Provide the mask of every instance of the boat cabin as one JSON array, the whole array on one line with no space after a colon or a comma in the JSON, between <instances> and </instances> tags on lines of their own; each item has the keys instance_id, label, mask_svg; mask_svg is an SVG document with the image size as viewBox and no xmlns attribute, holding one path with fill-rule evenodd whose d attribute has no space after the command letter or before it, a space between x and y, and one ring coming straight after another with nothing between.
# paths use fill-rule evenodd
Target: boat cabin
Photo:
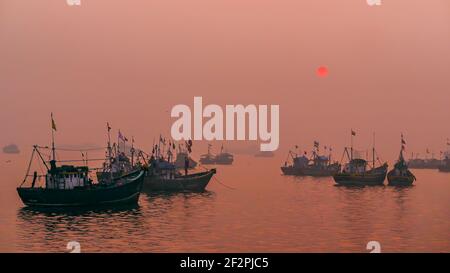
<instances>
[{"instance_id":1,"label":"boat cabin","mask_svg":"<svg viewBox=\"0 0 450 273\"><path fill-rule=\"evenodd\" d=\"M63 165L60 167L56 167L53 163L51 168L46 176L46 189L65 189L69 190L78 187L84 187L91 184L91 180L89 179L88 172L89 172L88 167L84 166L79 167L70 165Z\"/></svg>"},{"instance_id":2,"label":"boat cabin","mask_svg":"<svg viewBox=\"0 0 450 273\"><path fill-rule=\"evenodd\" d=\"M349 162L350 163L345 164L343 171L345 173L364 173L366 170L367 165L367 161L362 159L354 159Z\"/></svg>"}]
</instances>

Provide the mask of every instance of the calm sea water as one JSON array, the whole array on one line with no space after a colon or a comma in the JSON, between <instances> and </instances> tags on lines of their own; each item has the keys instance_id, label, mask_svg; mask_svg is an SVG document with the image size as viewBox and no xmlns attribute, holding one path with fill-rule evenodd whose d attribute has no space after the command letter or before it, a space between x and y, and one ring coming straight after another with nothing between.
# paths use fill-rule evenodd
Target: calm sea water
<instances>
[{"instance_id":1,"label":"calm sea water","mask_svg":"<svg viewBox=\"0 0 450 273\"><path fill-rule=\"evenodd\" d=\"M69 241L80 242L82 252L366 252L367 243L374 240L380 242L382 252L450 252L450 175L432 170L415 170L416 186L403 188L385 186L367 187L343 187L335 186L332 178L300 178L281 175L279 168L283 158L259 158L251 156L237 155L233 166L218 166L217 180L212 180L205 193L153 194L141 194L138 206L109 209L66 211L47 211L35 210L24 207L17 195L15 188L23 177L26 166L25 155L1 155L0 212L0 252L64 252Z\"/></svg>"}]
</instances>

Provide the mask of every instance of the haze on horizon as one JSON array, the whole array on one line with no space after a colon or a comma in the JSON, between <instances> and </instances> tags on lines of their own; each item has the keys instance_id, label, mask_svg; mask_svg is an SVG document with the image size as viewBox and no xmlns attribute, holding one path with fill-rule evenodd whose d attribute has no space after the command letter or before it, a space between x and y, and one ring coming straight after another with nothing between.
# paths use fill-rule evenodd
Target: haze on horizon
<instances>
[{"instance_id":1,"label":"haze on horizon","mask_svg":"<svg viewBox=\"0 0 450 273\"><path fill-rule=\"evenodd\" d=\"M427 147L438 157L450 134L450 2L445 0L407 0L383 1L381 6L371 7L363 0L334 1L330 0L292 1L247 0L243 1L175 0L133 1L82 0L79 7L68 6L65 0L18 1L0 0L0 146L16 142L25 153L26 147L34 143L47 144L50 139L50 112L54 113L58 129L57 142L67 144L101 144L105 142L106 121L129 136L135 135L137 144L147 149L160 132L168 136L173 120L169 117L172 106L179 104L193 105L193 96L202 96L205 104L280 104L280 154L297 144L310 151L314 139L333 148L339 157L345 144L349 145L351 127L357 132L356 148L365 149L371 146L373 131L377 136L377 147L383 158L391 160L397 157L400 146L400 132L406 136L408 154L414 151L424 156ZM329 77L320 78L314 73L322 64L329 68ZM256 143L234 143L227 144L244 150L246 145L254 147ZM202 143L202 152L206 151L206 143Z\"/></svg>"}]
</instances>

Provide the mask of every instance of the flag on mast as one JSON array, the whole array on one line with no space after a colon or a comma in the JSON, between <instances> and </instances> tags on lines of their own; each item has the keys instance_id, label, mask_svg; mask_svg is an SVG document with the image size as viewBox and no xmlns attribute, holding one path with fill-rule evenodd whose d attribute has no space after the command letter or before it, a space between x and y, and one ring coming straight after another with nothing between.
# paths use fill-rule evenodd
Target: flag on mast
<instances>
[{"instance_id":1,"label":"flag on mast","mask_svg":"<svg viewBox=\"0 0 450 273\"><path fill-rule=\"evenodd\" d=\"M352 130L351 129L351 134L352 136L356 136L356 132Z\"/></svg>"},{"instance_id":2,"label":"flag on mast","mask_svg":"<svg viewBox=\"0 0 450 273\"><path fill-rule=\"evenodd\" d=\"M52 124L52 129L55 131L57 131L56 126L56 124L53 118L53 113L51 113L51 124L52 122L51 126Z\"/></svg>"}]
</instances>

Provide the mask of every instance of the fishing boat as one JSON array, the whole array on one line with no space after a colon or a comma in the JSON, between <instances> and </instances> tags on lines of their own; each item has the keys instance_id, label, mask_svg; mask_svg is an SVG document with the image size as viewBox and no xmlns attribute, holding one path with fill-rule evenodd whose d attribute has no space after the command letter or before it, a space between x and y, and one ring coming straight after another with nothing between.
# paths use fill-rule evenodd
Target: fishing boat
<instances>
[{"instance_id":1,"label":"fishing boat","mask_svg":"<svg viewBox=\"0 0 450 273\"><path fill-rule=\"evenodd\" d=\"M331 157L331 147L330 149L330 153L328 156L320 155L319 148L319 142L315 141L314 144L314 148L312 153L312 157L308 159L306 156L306 153L300 157L290 151L289 154L293 161L292 165L288 166L285 161L285 166L281 167L282 172L287 175L310 176L317 177L328 176L332 176L337 173L340 169L340 164L337 162L332 162Z\"/></svg>"},{"instance_id":2,"label":"fishing boat","mask_svg":"<svg viewBox=\"0 0 450 273\"><path fill-rule=\"evenodd\" d=\"M191 191L195 192L204 191L214 174L216 174L216 169L212 169L207 171L190 174L183 175L183 174L174 170L173 171L161 173L151 168L150 164L150 171L144 180L144 191L167 191L171 192L176 191L176 192Z\"/></svg>"},{"instance_id":3,"label":"fishing boat","mask_svg":"<svg viewBox=\"0 0 450 273\"><path fill-rule=\"evenodd\" d=\"M208 143L208 150L207 154L203 154L200 158L200 163L204 165L210 165L214 164L223 165L230 165L232 164L234 160L234 156L232 154L225 151L223 145L222 145L220 153L216 155L211 154L211 149L212 145Z\"/></svg>"},{"instance_id":4,"label":"fishing boat","mask_svg":"<svg viewBox=\"0 0 450 273\"><path fill-rule=\"evenodd\" d=\"M179 168L176 167L176 163L171 161L171 157L169 156L172 152L173 146L169 145L167 152L167 156L165 159L160 149L153 149L153 152L149 161L148 171L144 179L144 185L143 190L147 192L160 191L172 192L195 191L204 191L214 174L216 174L216 169L213 169L202 172L193 173L189 174L188 168L185 169L184 173L179 171ZM192 142L188 142L187 145L189 154L191 152Z\"/></svg>"},{"instance_id":5,"label":"fishing boat","mask_svg":"<svg viewBox=\"0 0 450 273\"><path fill-rule=\"evenodd\" d=\"M403 186L412 185L416 178L408 168L408 166L405 160L404 159L403 152L405 148L406 143L403 138L402 134L401 141L401 149L398 161L397 161L392 170L388 172L387 177L389 186L390 185L399 186Z\"/></svg>"},{"instance_id":6,"label":"fishing boat","mask_svg":"<svg viewBox=\"0 0 450 273\"><path fill-rule=\"evenodd\" d=\"M45 160L39 149L47 147L41 147L34 145L27 173L22 183L17 189L18 194L24 204L28 206L51 207L73 207L88 206L137 203L142 188L145 171L141 169L116 177L105 178L95 183L89 177L90 169L86 166L62 165L58 167L55 153L54 134L56 127L52 116L52 158L49 162ZM30 176L30 170L33 161L36 154L42 162L48 172L39 176L36 171ZM36 181L43 177L45 180L45 187L40 186L36 186ZM23 186L29 176L34 177L30 187Z\"/></svg>"},{"instance_id":7,"label":"fishing boat","mask_svg":"<svg viewBox=\"0 0 450 273\"><path fill-rule=\"evenodd\" d=\"M387 163L381 164L381 166L376 167L375 164L376 163L375 156L376 153L375 149L375 145L373 145L372 152L372 164L370 167L368 161L361 158L354 158L353 140L353 136L357 134L352 130L352 138L350 152L349 152L347 146L344 150L344 155L346 155L348 159L348 163L346 163L342 169L336 174L333 177L336 183L340 185L382 185L386 177L388 165Z\"/></svg>"},{"instance_id":8,"label":"fishing boat","mask_svg":"<svg viewBox=\"0 0 450 273\"><path fill-rule=\"evenodd\" d=\"M226 151L224 151L224 147L222 144L220 152L215 158L215 164L226 165L230 165L232 164L234 160L234 156L230 153Z\"/></svg>"},{"instance_id":9,"label":"fishing boat","mask_svg":"<svg viewBox=\"0 0 450 273\"><path fill-rule=\"evenodd\" d=\"M427 159L419 158L415 157L417 158L412 158L409 160L408 160L407 164L410 169L439 169L439 168L442 164L442 160L441 160L434 158Z\"/></svg>"},{"instance_id":10,"label":"fishing boat","mask_svg":"<svg viewBox=\"0 0 450 273\"><path fill-rule=\"evenodd\" d=\"M281 170L284 175L301 175L301 169L302 169L308 164L309 160L305 155L303 155L299 156L297 153L290 150L288 153L288 157L285 162L283 167L282 165ZM290 165L288 162L290 157L292 162Z\"/></svg>"}]
</instances>

